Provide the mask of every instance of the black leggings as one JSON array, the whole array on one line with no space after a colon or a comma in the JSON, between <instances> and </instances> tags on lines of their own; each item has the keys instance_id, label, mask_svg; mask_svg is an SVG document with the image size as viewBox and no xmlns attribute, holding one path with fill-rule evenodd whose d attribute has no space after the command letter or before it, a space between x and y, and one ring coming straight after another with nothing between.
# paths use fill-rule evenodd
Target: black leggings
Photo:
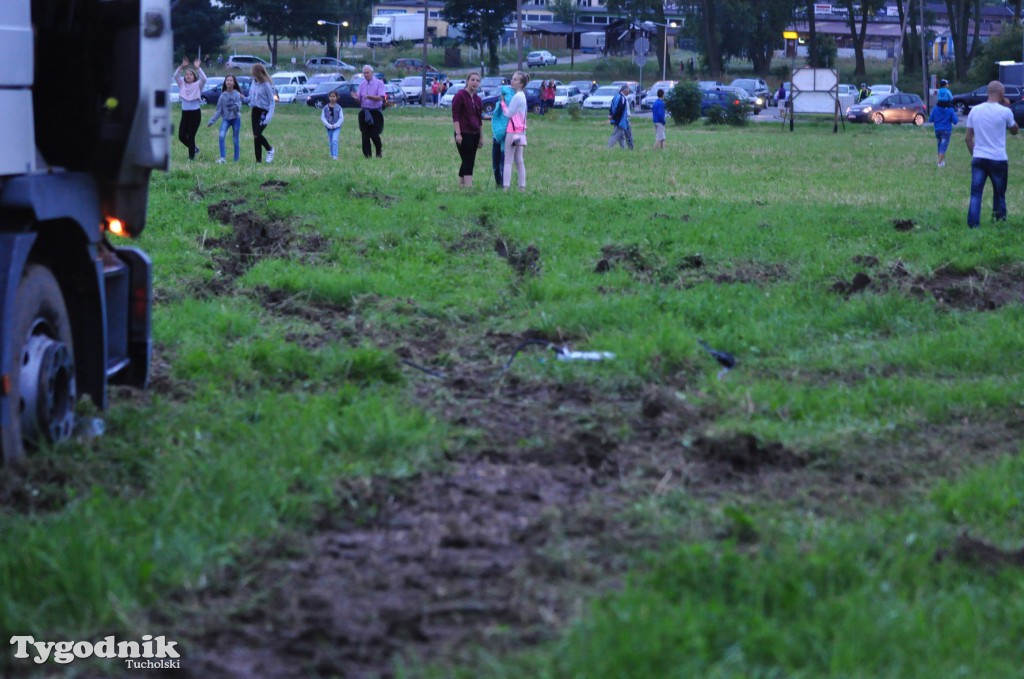
<instances>
[{"instance_id":1,"label":"black leggings","mask_svg":"<svg viewBox=\"0 0 1024 679\"><path fill-rule=\"evenodd\" d=\"M358 118L359 120L359 128L362 135L362 147L363 155L368 158L371 157L371 140L378 156L382 156L382 145L381 136L384 126L384 118L381 110L371 109L360 109ZM366 110L371 113L373 120L373 124L367 124L364 118Z\"/></svg>"},{"instance_id":2,"label":"black leggings","mask_svg":"<svg viewBox=\"0 0 1024 679\"><path fill-rule=\"evenodd\" d=\"M464 133L462 136L462 143L456 145L461 159L461 164L458 175L460 177L472 177L474 171L475 161L481 135L479 134L468 134Z\"/></svg>"},{"instance_id":3,"label":"black leggings","mask_svg":"<svg viewBox=\"0 0 1024 679\"><path fill-rule=\"evenodd\" d=\"M262 151L265 150L269 151L273 148L263 134L266 127L261 121L267 112L265 109L254 107L251 112L251 123L254 137L255 157L257 162L262 162Z\"/></svg>"},{"instance_id":4,"label":"black leggings","mask_svg":"<svg viewBox=\"0 0 1024 679\"><path fill-rule=\"evenodd\" d=\"M201 111L197 109L195 110L182 110L178 139L189 150L189 160L194 159L196 151L195 141L197 132L200 126L201 120Z\"/></svg>"}]
</instances>

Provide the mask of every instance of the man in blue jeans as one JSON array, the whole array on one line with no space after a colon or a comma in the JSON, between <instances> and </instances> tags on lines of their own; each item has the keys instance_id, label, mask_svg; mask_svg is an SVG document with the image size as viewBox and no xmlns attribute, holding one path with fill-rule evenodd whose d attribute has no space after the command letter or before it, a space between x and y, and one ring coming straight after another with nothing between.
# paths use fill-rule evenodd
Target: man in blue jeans
<instances>
[{"instance_id":1,"label":"man in blue jeans","mask_svg":"<svg viewBox=\"0 0 1024 679\"><path fill-rule=\"evenodd\" d=\"M986 181L991 178L993 188L993 219L998 221L1005 220L1007 212L1005 198L1008 175L1008 160L1006 151L1005 134L1008 129L1015 136L1019 129L1008 106L1004 104L1005 89L1000 81L991 81L987 88L988 100L971 110L967 120L966 144L972 155L971 172L971 192L968 216L968 228L979 227L983 192Z\"/></svg>"}]
</instances>

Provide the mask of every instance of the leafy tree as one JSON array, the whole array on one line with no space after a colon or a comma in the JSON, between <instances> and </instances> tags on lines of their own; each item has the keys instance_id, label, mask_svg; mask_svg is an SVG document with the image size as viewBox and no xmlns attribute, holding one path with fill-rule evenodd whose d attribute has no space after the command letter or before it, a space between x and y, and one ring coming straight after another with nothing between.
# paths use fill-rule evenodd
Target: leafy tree
<instances>
[{"instance_id":1,"label":"leafy tree","mask_svg":"<svg viewBox=\"0 0 1024 679\"><path fill-rule=\"evenodd\" d=\"M209 0L181 0L173 6L171 16L174 39L174 63L180 63L182 56L196 57L201 53L206 60L206 55L212 55L222 51L227 42L224 26L230 17L230 12L223 8L212 6Z\"/></svg>"},{"instance_id":2,"label":"leafy tree","mask_svg":"<svg viewBox=\"0 0 1024 679\"><path fill-rule=\"evenodd\" d=\"M608 0L607 5L608 11L625 15L632 21L639 22L652 22L660 25L657 31L652 36L658 60L658 67L669 73L672 69L670 56L665 48L664 41L667 37L664 26L668 23L666 19L664 0ZM662 63L664 57L668 59L666 63Z\"/></svg>"},{"instance_id":3,"label":"leafy tree","mask_svg":"<svg viewBox=\"0 0 1024 679\"><path fill-rule=\"evenodd\" d=\"M782 44L782 33L794 16L796 0L717 0L702 2L701 6L691 5L696 14L692 17L690 33L696 40L703 54L705 62L713 77L720 77L722 70L723 60L732 57L745 58L751 61L756 72L763 75L769 73L774 50Z\"/></svg>"},{"instance_id":4,"label":"leafy tree","mask_svg":"<svg viewBox=\"0 0 1024 679\"><path fill-rule=\"evenodd\" d=\"M516 9L516 0L447 0L441 16L450 23L459 27L469 43L487 43L489 55L488 72L496 75L499 69L498 44L506 26Z\"/></svg>"},{"instance_id":5,"label":"leafy tree","mask_svg":"<svg viewBox=\"0 0 1024 679\"><path fill-rule=\"evenodd\" d=\"M980 17L981 7L981 0L945 0L949 21L949 25L954 51L954 58L957 80L963 80L966 76L974 59L977 55L981 44L979 39L981 22L977 20L972 20ZM969 35L973 22L973 37ZM968 45L969 39L971 43L969 50Z\"/></svg>"},{"instance_id":6,"label":"leafy tree","mask_svg":"<svg viewBox=\"0 0 1024 679\"><path fill-rule=\"evenodd\" d=\"M697 84L693 82L679 82L673 89L666 93L665 101L666 109L671 116L674 123L679 125L692 123L700 118L700 106L702 98L702 94Z\"/></svg>"},{"instance_id":7,"label":"leafy tree","mask_svg":"<svg viewBox=\"0 0 1024 679\"><path fill-rule=\"evenodd\" d=\"M235 17L245 16L249 25L264 34L273 65L277 64L278 45L281 40L324 40L325 30L316 24L317 19L340 14L341 7L338 0L221 0L221 4ZM335 36L337 31L330 31Z\"/></svg>"},{"instance_id":8,"label":"leafy tree","mask_svg":"<svg viewBox=\"0 0 1024 679\"><path fill-rule=\"evenodd\" d=\"M998 79L998 61L1018 61L1021 55L1022 45L1021 25L1004 23L1000 33L989 40L984 46L969 71L969 80L978 83L985 83Z\"/></svg>"},{"instance_id":9,"label":"leafy tree","mask_svg":"<svg viewBox=\"0 0 1024 679\"><path fill-rule=\"evenodd\" d=\"M847 14L847 21L854 47L855 57L854 76L864 76L866 72L864 54L864 46L868 21L880 7L885 5L883 0L848 0L843 0L842 6L846 8Z\"/></svg>"}]
</instances>

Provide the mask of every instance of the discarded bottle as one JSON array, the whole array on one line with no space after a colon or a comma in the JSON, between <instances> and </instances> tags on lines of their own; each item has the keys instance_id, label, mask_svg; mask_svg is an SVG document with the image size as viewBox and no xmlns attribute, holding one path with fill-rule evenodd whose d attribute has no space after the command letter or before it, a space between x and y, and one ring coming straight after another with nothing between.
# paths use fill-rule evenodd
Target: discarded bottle
<instances>
[{"instance_id":1,"label":"discarded bottle","mask_svg":"<svg viewBox=\"0 0 1024 679\"><path fill-rule=\"evenodd\" d=\"M556 355L558 360L569 361L597 361L615 359L615 354L611 352L601 351L572 351L564 349L558 351Z\"/></svg>"}]
</instances>

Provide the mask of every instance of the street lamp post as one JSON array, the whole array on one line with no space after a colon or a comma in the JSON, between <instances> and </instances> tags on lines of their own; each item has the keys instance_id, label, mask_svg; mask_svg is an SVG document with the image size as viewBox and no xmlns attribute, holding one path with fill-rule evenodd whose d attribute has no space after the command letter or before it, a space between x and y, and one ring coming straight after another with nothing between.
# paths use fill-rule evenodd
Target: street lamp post
<instances>
[{"instance_id":1,"label":"street lamp post","mask_svg":"<svg viewBox=\"0 0 1024 679\"><path fill-rule=\"evenodd\" d=\"M668 28L676 28L677 24L674 22L670 22L667 24L663 25L663 60L662 62L663 66L662 81L666 80L667 56Z\"/></svg>"},{"instance_id":2,"label":"street lamp post","mask_svg":"<svg viewBox=\"0 0 1024 679\"><path fill-rule=\"evenodd\" d=\"M336 36L336 58L340 61L341 54L340 49L341 42L340 35L340 30L341 26L348 27L349 25L348 21L336 22L328 21L320 19L316 23L321 26L328 25L333 25L337 27Z\"/></svg>"}]
</instances>

